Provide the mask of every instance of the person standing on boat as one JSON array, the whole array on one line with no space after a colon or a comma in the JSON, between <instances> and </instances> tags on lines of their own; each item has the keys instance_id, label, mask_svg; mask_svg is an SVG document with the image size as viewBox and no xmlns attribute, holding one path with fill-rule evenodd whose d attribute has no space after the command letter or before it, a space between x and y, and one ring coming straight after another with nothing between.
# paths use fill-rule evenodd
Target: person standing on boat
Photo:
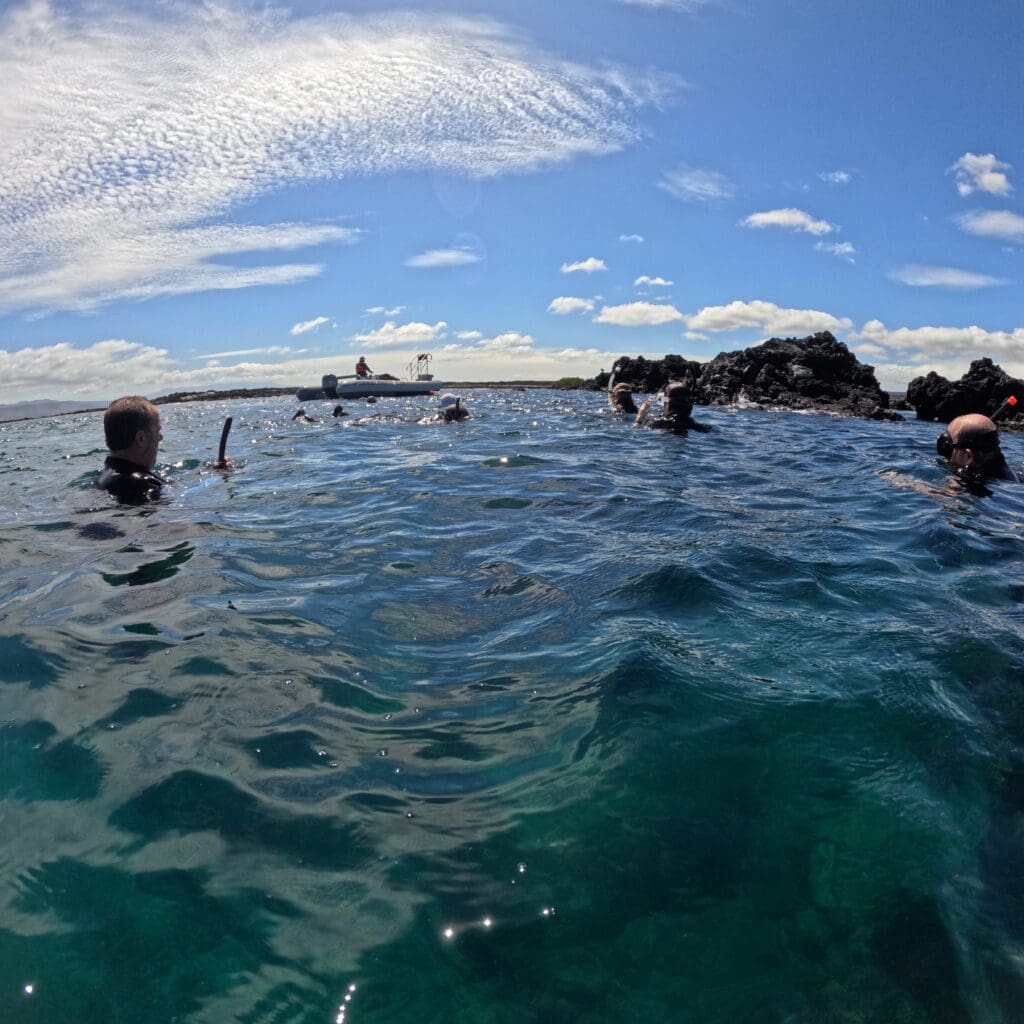
<instances>
[{"instance_id":1,"label":"person standing on boat","mask_svg":"<svg viewBox=\"0 0 1024 1024\"><path fill-rule=\"evenodd\" d=\"M355 368L356 375L360 378L365 378L371 375L373 371L370 368L366 362L365 356L360 356Z\"/></svg>"},{"instance_id":2,"label":"person standing on boat","mask_svg":"<svg viewBox=\"0 0 1024 1024\"><path fill-rule=\"evenodd\" d=\"M159 497L166 480L152 471L156 463L159 444L162 439L160 414L156 406L142 396L129 396L114 400L104 413L104 431L106 443L110 453L96 482L98 487L107 491L123 503L140 504Z\"/></svg>"}]
</instances>

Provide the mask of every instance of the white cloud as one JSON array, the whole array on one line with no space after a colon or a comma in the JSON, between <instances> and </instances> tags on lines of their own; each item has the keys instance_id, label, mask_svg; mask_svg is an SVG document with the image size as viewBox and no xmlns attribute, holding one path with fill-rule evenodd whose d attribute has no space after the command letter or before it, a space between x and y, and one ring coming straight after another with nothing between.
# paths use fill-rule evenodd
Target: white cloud
<instances>
[{"instance_id":1,"label":"white cloud","mask_svg":"<svg viewBox=\"0 0 1024 1024\"><path fill-rule=\"evenodd\" d=\"M286 346L269 346L204 354L197 357L206 360L220 360L226 358L234 358L242 356L261 354L266 355L296 355L308 353L309 349L296 349Z\"/></svg>"},{"instance_id":2,"label":"white cloud","mask_svg":"<svg viewBox=\"0 0 1024 1024\"><path fill-rule=\"evenodd\" d=\"M891 270L889 276L892 280L915 287L934 287L957 290L972 290L1005 284L1003 279L980 273L955 268L921 265L908 265Z\"/></svg>"},{"instance_id":3,"label":"white cloud","mask_svg":"<svg viewBox=\"0 0 1024 1024\"><path fill-rule=\"evenodd\" d=\"M753 228L762 228L770 226L782 227L789 230L805 232L814 235L824 235L836 230L835 226L827 221L815 219L805 211L794 208L784 208L750 214L742 223L746 226Z\"/></svg>"},{"instance_id":4,"label":"white cloud","mask_svg":"<svg viewBox=\"0 0 1024 1024\"><path fill-rule=\"evenodd\" d=\"M1024 216L1004 209L1003 211L971 211L956 218L957 225L964 231L975 236L1000 238L1012 241L1024 241Z\"/></svg>"},{"instance_id":5,"label":"white cloud","mask_svg":"<svg viewBox=\"0 0 1024 1024\"><path fill-rule=\"evenodd\" d=\"M474 176L530 171L577 157L614 152L636 139L635 112L675 87L671 76L585 68L541 55L488 19L330 14L289 19L280 7L235 3L161 5L139 9L106 3L52 7L43 0L31 0L0 14L0 140L0 308L88 308L111 300L299 281L323 272L322 262L231 267L224 256L356 241L358 232L335 225L230 225L223 222L262 194L292 185L424 167Z\"/></svg>"},{"instance_id":6,"label":"white cloud","mask_svg":"<svg viewBox=\"0 0 1024 1024\"><path fill-rule=\"evenodd\" d=\"M404 310L405 306L400 305L390 308L379 306L369 307L364 312L369 315L382 315L386 317L395 317L401 314Z\"/></svg>"},{"instance_id":7,"label":"white cloud","mask_svg":"<svg viewBox=\"0 0 1024 1024\"><path fill-rule=\"evenodd\" d=\"M825 182L836 185L847 184L852 180L852 176L851 172L840 169L835 171L825 172L819 172L818 177Z\"/></svg>"},{"instance_id":8,"label":"white cloud","mask_svg":"<svg viewBox=\"0 0 1024 1024\"><path fill-rule=\"evenodd\" d=\"M314 331L324 324L330 322L329 318L321 316L307 321L296 323L290 330L290 334L295 335L299 335L309 332Z\"/></svg>"},{"instance_id":9,"label":"white cloud","mask_svg":"<svg viewBox=\"0 0 1024 1024\"><path fill-rule=\"evenodd\" d=\"M855 262L855 258L857 251L854 245L848 242L827 243L818 241L814 247L817 251L826 252L852 264Z\"/></svg>"},{"instance_id":10,"label":"white cloud","mask_svg":"<svg viewBox=\"0 0 1024 1024\"><path fill-rule=\"evenodd\" d=\"M974 154L968 152L959 158L949 169L955 176L958 191L961 196L966 196L978 191L996 195L1004 196L1013 191L1005 172L1012 169L1011 165L1000 161L992 154Z\"/></svg>"},{"instance_id":11,"label":"white cloud","mask_svg":"<svg viewBox=\"0 0 1024 1024\"><path fill-rule=\"evenodd\" d=\"M381 327L352 337L353 341L359 342L361 346L369 349L392 347L402 345L421 345L435 341L446 336L447 323L440 321L433 325L420 322L410 322L397 327L393 321L388 321Z\"/></svg>"},{"instance_id":12,"label":"white cloud","mask_svg":"<svg viewBox=\"0 0 1024 1024\"><path fill-rule=\"evenodd\" d=\"M743 328L753 328L770 335L802 335L826 330L833 331L849 329L853 322L847 318L839 318L818 310L782 308L773 303L761 300L746 302L736 300L726 305L705 307L697 313L686 318L687 327L692 331L720 332L737 330Z\"/></svg>"},{"instance_id":13,"label":"white cloud","mask_svg":"<svg viewBox=\"0 0 1024 1024\"><path fill-rule=\"evenodd\" d=\"M659 276L653 277L643 275L635 279L634 284L635 287L671 287L674 282L665 279Z\"/></svg>"},{"instance_id":14,"label":"white cloud","mask_svg":"<svg viewBox=\"0 0 1024 1024\"><path fill-rule=\"evenodd\" d=\"M604 306L597 316L593 318L595 322L612 324L631 327L638 326L658 325L684 319L683 314L672 305L643 302L635 302L614 306Z\"/></svg>"},{"instance_id":15,"label":"white cloud","mask_svg":"<svg viewBox=\"0 0 1024 1024\"><path fill-rule=\"evenodd\" d=\"M621 234L618 239L620 242L643 243L644 241L644 237L638 234Z\"/></svg>"},{"instance_id":16,"label":"white cloud","mask_svg":"<svg viewBox=\"0 0 1024 1024\"><path fill-rule=\"evenodd\" d=\"M867 358L881 358L886 356L886 351L884 347L874 343L866 342L853 348L853 351L859 356L863 356Z\"/></svg>"},{"instance_id":17,"label":"white cloud","mask_svg":"<svg viewBox=\"0 0 1024 1024\"><path fill-rule=\"evenodd\" d=\"M590 257L585 260L574 263L565 263L560 268L562 273L581 272L592 273L598 271L603 271L607 269L604 260L593 257Z\"/></svg>"},{"instance_id":18,"label":"white cloud","mask_svg":"<svg viewBox=\"0 0 1024 1024\"><path fill-rule=\"evenodd\" d=\"M963 327L929 326L889 330L880 320L873 320L866 323L862 329L851 337L905 352L917 352L926 357L947 356L961 356L973 359L986 355L995 358L1009 358L1019 363L1024 359L1024 326L1010 331L988 331L976 326Z\"/></svg>"},{"instance_id":19,"label":"white cloud","mask_svg":"<svg viewBox=\"0 0 1024 1024\"><path fill-rule=\"evenodd\" d=\"M481 339L485 336L479 331L471 331L463 331L457 332L456 337L461 340L472 341L476 341Z\"/></svg>"},{"instance_id":20,"label":"white cloud","mask_svg":"<svg viewBox=\"0 0 1024 1024\"><path fill-rule=\"evenodd\" d=\"M719 172L682 165L676 169L666 172L657 186L674 197L686 202L706 202L731 198L735 193L735 188L728 178Z\"/></svg>"},{"instance_id":21,"label":"white cloud","mask_svg":"<svg viewBox=\"0 0 1024 1024\"><path fill-rule=\"evenodd\" d=\"M577 312L591 312L594 308L594 301L590 299L560 296L552 300L548 307L548 312L558 315L568 315Z\"/></svg>"},{"instance_id":22,"label":"white cloud","mask_svg":"<svg viewBox=\"0 0 1024 1024\"><path fill-rule=\"evenodd\" d=\"M483 257L477 252L467 248L457 247L453 248L429 250L406 260L405 265L412 268L427 269L468 265L480 262Z\"/></svg>"}]
</instances>

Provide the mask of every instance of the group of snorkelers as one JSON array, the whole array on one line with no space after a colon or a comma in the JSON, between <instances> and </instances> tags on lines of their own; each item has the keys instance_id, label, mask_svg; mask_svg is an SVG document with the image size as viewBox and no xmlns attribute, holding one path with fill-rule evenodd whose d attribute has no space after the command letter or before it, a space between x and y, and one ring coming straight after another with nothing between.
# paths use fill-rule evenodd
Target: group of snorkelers
<instances>
[{"instance_id":1,"label":"group of snorkelers","mask_svg":"<svg viewBox=\"0 0 1024 1024\"><path fill-rule=\"evenodd\" d=\"M162 436L159 409L148 400L137 395L115 400L104 413L104 434L109 453L96 484L123 502L136 504L157 498L167 481L153 470ZM991 479L1018 479L1007 464L999 444L997 420L1007 408L1016 404L1016 398L1009 398L991 417L975 413L956 417L937 440L937 452L964 483L980 485ZM708 432L713 428L693 419L692 382L670 382L661 393L661 415L648 419L652 404L648 398L637 408L630 385L619 383L609 390L608 399L613 411L634 416L633 426L664 430L683 435L689 431ZM422 422L454 423L467 419L471 414L459 396L448 392L440 397L435 414ZM231 419L227 421L221 441L221 454L216 466L222 469L230 465L223 452ZM317 422L301 408L292 419L303 422ZM331 416L336 419L348 415L342 405L336 405Z\"/></svg>"}]
</instances>

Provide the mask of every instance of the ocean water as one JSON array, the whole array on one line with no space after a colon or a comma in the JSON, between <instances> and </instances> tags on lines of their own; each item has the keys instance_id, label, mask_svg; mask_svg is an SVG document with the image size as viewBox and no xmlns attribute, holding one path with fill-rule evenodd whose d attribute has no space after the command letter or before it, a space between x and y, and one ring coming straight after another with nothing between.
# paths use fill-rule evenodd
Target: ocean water
<instances>
[{"instance_id":1,"label":"ocean water","mask_svg":"<svg viewBox=\"0 0 1024 1024\"><path fill-rule=\"evenodd\" d=\"M0 425L0 1021L81 1024L377 1024L682 1021L703 1024L951 1024L1024 1020L1024 488L998 483L987 496L968 493L934 461L934 424L891 424L749 410L697 410L716 431L684 438L626 428L593 394L495 391L472 394L473 421L452 426L387 421L293 424L290 400L164 406L164 456L175 486L152 508L115 508L91 484L104 455L99 414ZM225 414L234 415L231 475L207 470ZM413 419L432 406L421 398L375 406ZM1024 462L1024 438L1006 439L1010 463Z\"/></svg>"}]
</instances>

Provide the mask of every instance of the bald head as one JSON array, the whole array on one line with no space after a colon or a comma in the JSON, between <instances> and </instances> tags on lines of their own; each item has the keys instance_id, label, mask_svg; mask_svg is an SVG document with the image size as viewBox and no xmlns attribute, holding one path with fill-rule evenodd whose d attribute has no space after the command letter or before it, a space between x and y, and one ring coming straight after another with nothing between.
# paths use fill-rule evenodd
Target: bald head
<instances>
[{"instance_id":1,"label":"bald head","mask_svg":"<svg viewBox=\"0 0 1024 1024\"><path fill-rule=\"evenodd\" d=\"M947 433L954 447L982 451L990 451L998 446L998 427L990 418L981 414L968 414L956 418L948 424Z\"/></svg>"}]
</instances>

